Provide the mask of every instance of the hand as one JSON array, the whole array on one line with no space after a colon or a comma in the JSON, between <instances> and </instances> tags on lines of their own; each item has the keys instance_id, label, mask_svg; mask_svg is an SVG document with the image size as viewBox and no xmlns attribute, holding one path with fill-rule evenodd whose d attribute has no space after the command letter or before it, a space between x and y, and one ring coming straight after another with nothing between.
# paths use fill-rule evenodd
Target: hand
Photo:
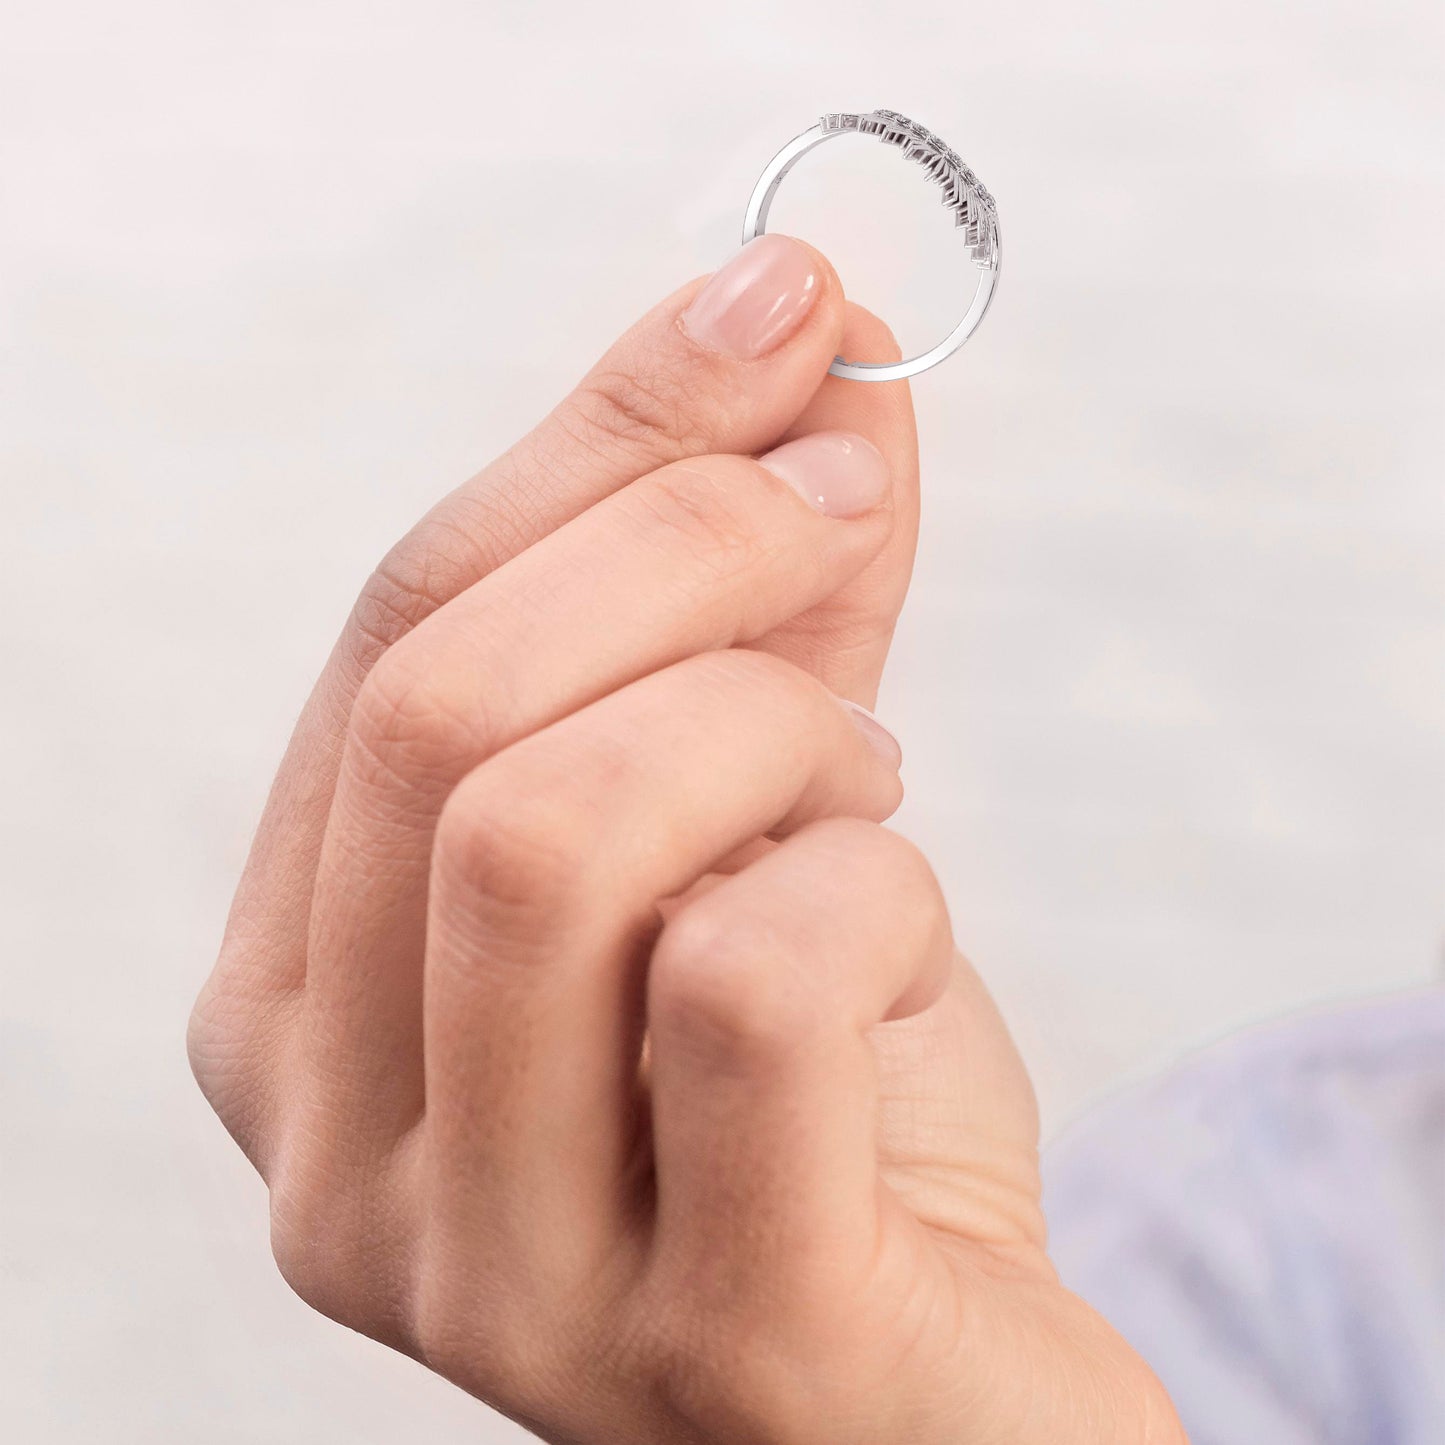
<instances>
[{"instance_id":1,"label":"hand","mask_svg":"<svg viewBox=\"0 0 1445 1445\"><path fill-rule=\"evenodd\" d=\"M1057 1282L1044 1252L1032 1093L1006 1032L976 976L955 953L939 888L918 853L878 824L899 802L896 746L840 698L871 702L911 563L917 516L916 445L907 388L826 379L833 355L898 355L881 323L846 302L827 262L800 243L769 236L644 317L539 427L423 519L369 580L301 719L270 799L188 1042L200 1086L271 1188L273 1251L290 1285L320 1311L414 1356L554 1442L1162 1444L1182 1439L1161 1389L1124 1343Z\"/></svg>"}]
</instances>

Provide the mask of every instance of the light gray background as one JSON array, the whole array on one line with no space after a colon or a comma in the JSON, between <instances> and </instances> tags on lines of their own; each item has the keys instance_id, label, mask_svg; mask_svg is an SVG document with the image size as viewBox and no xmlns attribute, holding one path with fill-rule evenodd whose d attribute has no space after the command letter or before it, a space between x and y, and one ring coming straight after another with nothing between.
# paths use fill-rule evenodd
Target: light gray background
<instances>
[{"instance_id":1,"label":"light gray background","mask_svg":"<svg viewBox=\"0 0 1445 1445\"><path fill-rule=\"evenodd\" d=\"M4 1324L0 1387L10 1438L27 1442L514 1441L521 1433L415 1367L306 1313L269 1266L263 1192L189 1084L181 1042L265 788L301 699L366 569L418 512L538 417L618 331L662 293L729 254L754 176L775 148L824 110L892 105L954 141L1000 198L1007 266L995 312L966 352L917 382L927 507L917 580L879 708L908 752L901 828L927 847L950 893L960 937L996 990L1035 1071L1050 1131L1101 1092L1235 1026L1318 1000L1415 984L1435 972L1442 939L1441 329L1440 25L1431 0L963 5L354 3L6 3L0 41L0 370L3 381L3 588ZM780 198L776 220L824 241L856 295L889 315L914 350L955 314L944 214L913 173L845 142Z\"/></svg>"}]
</instances>

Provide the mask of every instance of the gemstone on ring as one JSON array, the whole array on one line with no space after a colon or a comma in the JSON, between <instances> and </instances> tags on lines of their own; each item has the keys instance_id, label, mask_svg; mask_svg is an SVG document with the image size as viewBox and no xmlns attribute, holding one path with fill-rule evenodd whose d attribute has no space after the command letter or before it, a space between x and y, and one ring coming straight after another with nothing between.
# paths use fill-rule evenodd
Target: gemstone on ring
<instances>
[{"instance_id":1,"label":"gemstone on ring","mask_svg":"<svg viewBox=\"0 0 1445 1445\"><path fill-rule=\"evenodd\" d=\"M962 241L979 276L973 300L964 317L941 343L918 356L894 363L849 362L839 356L829 368L831 374L862 381L882 381L908 377L937 364L958 349L981 323L995 290L1002 260L996 201L954 149L938 136L900 112L881 108L868 112L830 112L777 153L759 178L748 204L743 231L744 244L765 232L769 207L783 179L800 158L820 142L848 133L874 136L898 148L910 160L922 166L928 178L941 187L943 202L954 212L954 228L963 232Z\"/></svg>"}]
</instances>

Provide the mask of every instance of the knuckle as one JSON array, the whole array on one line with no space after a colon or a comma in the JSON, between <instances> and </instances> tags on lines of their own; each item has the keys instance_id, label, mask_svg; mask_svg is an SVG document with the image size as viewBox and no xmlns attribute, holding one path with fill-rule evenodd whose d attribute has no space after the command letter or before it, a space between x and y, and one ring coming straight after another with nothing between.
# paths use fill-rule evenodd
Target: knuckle
<instances>
[{"instance_id":1,"label":"knuckle","mask_svg":"<svg viewBox=\"0 0 1445 1445\"><path fill-rule=\"evenodd\" d=\"M455 680L459 674L444 667L422 668L404 647L394 647L379 658L359 689L352 711L349 733L350 752L363 773L377 783L399 782L409 787L429 780L452 783L493 750L497 727L476 691Z\"/></svg>"},{"instance_id":2,"label":"knuckle","mask_svg":"<svg viewBox=\"0 0 1445 1445\"><path fill-rule=\"evenodd\" d=\"M887 898L896 916L907 921L904 930L908 942L917 946L951 928L944 890L926 855L916 844L886 827L863 818L839 816L821 819L810 824L799 837L832 874L866 880L866 888L858 898Z\"/></svg>"},{"instance_id":3,"label":"knuckle","mask_svg":"<svg viewBox=\"0 0 1445 1445\"><path fill-rule=\"evenodd\" d=\"M312 1308L342 1323L354 1323L356 1315L348 1281L347 1261L351 1248L338 1223L343 1213L310 1182L303 1183L293 1152L288 1148L270 1186L270 1238L273 1258L281 1275L293 1292Z\"/></svg>"},{"instance_id":4,"label":"knuckle","mask_svg":"<svg viewBox=\"0 0 1445 1445\"><path fill-rule=\"evenodd\" d=\"M251 1162L265 1173L267 1120L274 1112L269 1064L275 1054L277 1021L251 991L239 986L227 944L213 972L194 1003L187 1022L185 1043L189 1067L203 1097Z\"/></svg>"},{"instance_id":5,"label":"knuckle","mask_svg":"<svg viewBox=\"0 0 1445 1445\"><path fill-rule=\"evenodd\" d=\"M515 493L525 494L529 482L525 475L507 475L507 486L485 485L491 478L485 474L456 492L414 526L378 563L353 604L345 635L354 662L363 676L385 651L397 643L425 619L490 572L502 560L523 549L532 540L531 529ZM498 462L492 470L503 470L506 463Z\"/></svg>"},{"instance_id":6,"label":"knuckle","mask_svg":"<svg viewBox=\"0 0 1445 1445\"><path fill-rule=\"evenodd\" d=\"M693 398L675 381L649 377L626 369L604 369L593 372L576 388L566 407L565 421L574 439L591 451L612 451L619 446L655 464L689 452L707 450L691 412Z\"/></svg>"},{"instance_id":7,"label":"knuckle","mask_svg":"<svg viewBox=\"0 0 1445 1445\"><path fill-rule=\"evenodd\" d=\"M435 845L436 867L466 880L468 892L484 898L490 906L539 913L556 910L579 891L588 876L590 860L596 856L588 810L577 805L572 796L497 761L477 768L445 801L438 824Z\"/></svg>"},{"instance_id":8,"label":"knuckle","mask_svg":"<svg viewBox=\"0 0 1445 1445\"><path fill-rule=\"evenodd\" d=\"M388 1201L382 1176L349 1185L335 1143L318 1145L312 1137L321 1121L306 1118L281 1147L269 1186L271 1251L283 1280L307 1305L330 1318L401 1348L410 1337L408 1261L410 1254L397 1201Z\"/></svg>"},{"instance_id":9,"label":"knuckle","mask_svg":"<svg viewBox=\"0 0 1445 1445\"><path fill-rule=\"evenodd\" d=\"M705 897L678 914L665 926L653 954L649 983L649 1016L655 1028L702 1055L714 1059L786 1056L809 1042L824 1022L792 948L762 919L736 916Z\"/></svg>"},{"instance_id":10,"label":"knuckle","mask_svg":"<svg viewBox=\"0 0 1445 1445\"><path fill-rule=\"evenodd\" d=\"M348 627L358 659L367 666L445 601L431 576L427 562L398 547L379 563L367 580L353 605Z\"/></svg>"},{"instance_id":11,"label":"knuckle","mask_svg":"<svg viewBox=\"0 0 1445 1445\"><path fill-rule=\"evenodd\" d=\"M223 1113L226 1105L226 1091L225 1083L234 1049L230 1031L215 1005L213 997L208 988L196 1001L188 1018L186 1034L187 1059L194 1078L206 1100L218 1115Z\"/></svg>"},{"instance_id":12,"label":"knuckle","mask_svg":"<svg viewBox=\"0 0 1445 1445\"><path fill-rule=\"evenodd\" d=\"M332 1252L318 1243L312 1235L284 1221L278 1221L273 1211L271 1230L271 1247L273 1259L285 1283L308 1306L341 1323L350 1323L350 1310L343 1290L336 1283L338 1272L330 1264Z\"/></svg>"},{"instance_id":13,"label":"knuckle","mask_svg":"<svg viewBox=\"0 0 1445 1445\"><path fill-rule=\"evenodd\" d=\"M555 1368L556 1343L538 1325L534 1309L478 1308L478 1298L498 1297L503 1291L479 1285L472 1271L453 1267L422 1268L412 1295L411 1317L415 1354L431 1371L484 1395L495 1407L519 1417L541 1418L562 1383L577 1376Z\"/></svg>"},{"instance_id":14,"label":"knuckle","mask_svg":"<svg viewBox=\"0 0 1445 1445\"><path fill-rule=\"evenodd\" d=\"M879 880L879 885L910 901L921 920L932 921L947 917L947 912L942 887L928 858L917 845L890 829L861 820L836 820L851 825L841 830L853 845L871 854L868 870L870 876Z\"/></svg>"},{"instance_id":15,"label":"knuckle","mask_svg":"<svg viewBox=\"0 0 1445 1445\"><path fill-rule=\"evenodd\" d=\"M353 649L364 668L464 588L471 575L458 555L453 530L425 521L386 554L364 585L352 608L348 630L353 639Z\"/></svg>"},{"instance_id":16,"label":"knuckle","mask_svg":"<svg viewBox=\"0 0 1445 1445\"><path fill-rule=\"evenodd\" d=\"M890 889L904 888L912 895L926 892L939 893L940 889L931 865L922 850L908 839L886 827L862 818L840 816L822 819L809 826L808 835L814 845L841 859L849 858L860 864L859 871L879 880L881 886Z\"/></svg>"}]
</instances>

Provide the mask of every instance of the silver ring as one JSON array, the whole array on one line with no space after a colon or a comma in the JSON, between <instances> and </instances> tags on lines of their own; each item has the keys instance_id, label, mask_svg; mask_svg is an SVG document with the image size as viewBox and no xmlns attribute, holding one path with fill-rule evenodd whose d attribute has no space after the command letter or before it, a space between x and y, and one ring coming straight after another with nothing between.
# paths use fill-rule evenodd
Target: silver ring
<instances>
[{"instance_id":1,"label":"silver ring","mask_svg":"<svg viewBox=\"0 0 1445 1445\"><path fill-rule=\"evenodd\" d=\"M895 363L849 362L838 356L829 368L830 374L860 381L878 382L910 377L939 363L963 345L980 325L996 289L1001 258L996 202L961 158L943 140L896 111L880 109L865 113L832 113L792 140L776 154L760 176L749 201L743 228L743 245L765 232L770 205L783 179L800 158L820 143L844 134L870 134L899 147L908 158L922 164L928 176L942 187L944 203L955 212L955 227L962 228L970 259L979 272L977 287L965 316L942 342L918 356Z\"/></svg>"}]
</instances>

